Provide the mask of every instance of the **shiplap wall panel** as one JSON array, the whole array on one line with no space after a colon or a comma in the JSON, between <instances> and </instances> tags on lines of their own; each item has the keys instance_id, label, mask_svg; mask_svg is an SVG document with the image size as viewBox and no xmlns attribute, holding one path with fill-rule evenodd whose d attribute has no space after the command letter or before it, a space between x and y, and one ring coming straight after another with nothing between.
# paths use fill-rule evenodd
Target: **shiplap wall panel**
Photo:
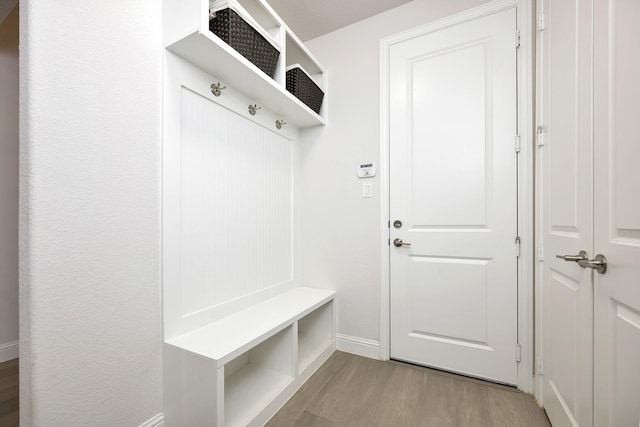
<instances>
[{"instance_id":1,"label":"shiplap wall panel","mask_svg":"<svg viewBox=\"0 0 640 427\"><path fill-rule=\"evenodd\" d=\"M180 264L181 308L183 316L188 316L246 295L289 281L293 280L294 258L293 236L294 224L293 202L294 198L294 160L293 143L285 137L219 105L214 102L183 87L181 92L180 207Z\"/></svg>"}]
</instances>

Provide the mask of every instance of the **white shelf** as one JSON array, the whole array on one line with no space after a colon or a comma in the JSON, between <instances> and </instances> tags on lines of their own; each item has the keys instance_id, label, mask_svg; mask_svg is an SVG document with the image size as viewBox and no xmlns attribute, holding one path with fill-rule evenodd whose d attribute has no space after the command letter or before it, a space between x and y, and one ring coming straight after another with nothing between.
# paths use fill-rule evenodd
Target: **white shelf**
<instances>
[{"instance_id":1,"label":"white shelf","mask_svg":"<svg viewBox=\"0 0 640 427\"><path fill-rule=\"evenodd\" d=\"M319 289L299 287L203 327L165 342L164 363L164 380L167 403L165 409L166 421L172 425L199 425L226 426L264 425L268 420L322 364L335 350L335 323L334 305L335 291Z\"/></svg>"},{"instance_id":2,"label":"white shelf","mask_svg":"<svg viewBox=\"0 0 640 427\"><path fill-rule=\"evenodd\" d=\"M334 341L330 338L326 338L318 340L313 336L305 334L300 334L298 338L299 342L298 353L298 372L302 372L305 370L326 351L334 345Z\"/></svg>"},{"instance_id":3,"label":"white shelf","mask_svg":"<svg viewBox=\"0 0 640 427\"><path fill-rule=\"evenodd\" d=\"M303 287L299 287L258 304L203 327L188 333L166 341L171 345L216 361L218 367L222 366L304 316L310 313L334 298L336 291Z\"/></svg>"},{"instance_id":4,"label":"white shelf","mask_svg":"<svg viewBox=\"0 0 640 427\"><path fill-rule=\"evenodd\" d=\"M241 355L224 366L225 375L224 388L225 425L230 426L246 426L258 416L277 397L295 380L295 373L292 366L294 360L293 337L293 325L289 327Z\"/></svg>"},{"instance_id":5,"label":"white shelf","mask_svg":"<svg viewBox=\"0 0 640 427\"><path fill-rule=\"evenodd\" d=\"M280 115L288 122L302 128L325 124L324 108L319 115L286 90L285 66L298 62L309 73L320 88L325 89L324 69L264 0L227 0L248 13L258 26L267 33L276 44L280 46L280 57L273 79L263 72L219 38L208 30L208 0L186 0L179 2L175 0L164 0L165 27L164 36L166 49L174 53L210 74L225 84L243 93L260 105L267 108Z\"/></svg>"},{"instance_id":6,"label":"white shelf","mask_svg":"<svg viewBox=\"0 0 640 427\"><path fill-rule=\"evenodd\" d=\"M230 427L246 425L293 381L293 377L253 364L249 364L225 380L225 407L226 425Z\"/></svg>"},{"instance_id":7,"label":"white shelf","mask_svg":"<svg viewBox=\"0 0 640 427\"><path fill-rule=\"evenodd\" d=\"M333 301L330 301L302 318L298 322L298 373L302 372L306 369L328 349L335 345Z\"/></svg>"},{"instance_id":8,"label":"white shelf","mask_svg":"<svg viewBox=\"0 0 640 427\"><path fill-rule=\"evenodd\" d=\"M294 65L299 65L302 70L325 92L324 70L318 65L317 60L309 53L305 50L304 46L294 34L287 32L286 37L286 69Z\"/></svg>"},{"instance_id":9,"label":"white shelf","mask_svg":"<svg viewBox=\"0 0 640 427\"><path fill-rule=\"evenodd\" d=\"M275 38L279 31L282 25L282 23L273 9L263 2L255 0L223 0L226 1L236 1L251 17L257 24L259 26Z\"/></svg>"}]
</instances>

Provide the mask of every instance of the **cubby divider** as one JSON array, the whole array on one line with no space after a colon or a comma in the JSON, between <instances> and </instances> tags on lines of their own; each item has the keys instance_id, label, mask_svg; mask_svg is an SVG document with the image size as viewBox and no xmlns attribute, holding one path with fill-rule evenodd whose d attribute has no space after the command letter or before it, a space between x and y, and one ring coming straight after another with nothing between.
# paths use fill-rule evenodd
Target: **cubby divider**
<instances>
[{"instance_id":1,"label":"cubby divider","mask_svg":"<svg viewBox=\"0 0 640 427\"><path fill-rule=\"evenodd\" d=\"M225 372L224 387L225 413L226 427L245 426L252 419L290 384L292 383L296 373L292 370L294 357L292 326L290 326L224 365Z\"/></svg>"},{"instance_id":2,"label":"cubby divider","mask_svg":"<svg viewBox=\"0 0 640 427\"><path fill-rule=\"evenodd\" d=\"M334 330L334 325L333 300L302 318L298 322L298 372L302 372L310 366L314 360L318 358L320 354L333 344L335 335Z\"/></svg>"}]
</instances>

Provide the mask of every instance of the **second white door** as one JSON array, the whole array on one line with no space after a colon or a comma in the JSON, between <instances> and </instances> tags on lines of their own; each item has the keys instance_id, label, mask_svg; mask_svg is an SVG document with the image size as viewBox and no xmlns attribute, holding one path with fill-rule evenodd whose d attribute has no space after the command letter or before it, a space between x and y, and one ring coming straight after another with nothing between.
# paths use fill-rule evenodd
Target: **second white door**
<instances>
[{"instance_id":1,"label":"second white door","mask_svg":"<svg viewBox=\"0 0 640 427\"><path fill-rule=\"evenodd\" d=\"M516 247L517 225L517 159L515 139L517 133L516 52L516 12L514 8L397 43L390 48L389 88L390 92L390 201L391 357L510 384L517 383L517 268Z\"/></svg>"}]
</instances>

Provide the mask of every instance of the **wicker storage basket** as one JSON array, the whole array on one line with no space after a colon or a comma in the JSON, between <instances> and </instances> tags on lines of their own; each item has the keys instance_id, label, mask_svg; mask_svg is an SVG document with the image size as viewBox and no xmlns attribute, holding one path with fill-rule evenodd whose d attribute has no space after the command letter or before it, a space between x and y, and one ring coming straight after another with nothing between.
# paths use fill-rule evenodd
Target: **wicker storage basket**
<instances>
[{"instance_id":1,"label":"wicker storage basket","mask_svg":"<svg viewBox=\"0 0 640 427\"><path fill-rule=\"evenodd\" d=\"M307 74L298 64L288 67L286 74L286 89L310 108L314 111L319 114L321 106L323 101L324 93Z\"/></svg>"},{"instance_id":2,"label":"wicker storage basket","mask_svg":"<svg viewBox=\"0 0 640 427\"><path fill-rule=\"evenodd\" d=\"M270 77L273 78L277 63L280 53L278 49L274 46L254 28L248 23L234 10L230 8L226 8L215 11L215 16L209 22L209 30L264 72Z\"/></svg>"}]
</instances>

